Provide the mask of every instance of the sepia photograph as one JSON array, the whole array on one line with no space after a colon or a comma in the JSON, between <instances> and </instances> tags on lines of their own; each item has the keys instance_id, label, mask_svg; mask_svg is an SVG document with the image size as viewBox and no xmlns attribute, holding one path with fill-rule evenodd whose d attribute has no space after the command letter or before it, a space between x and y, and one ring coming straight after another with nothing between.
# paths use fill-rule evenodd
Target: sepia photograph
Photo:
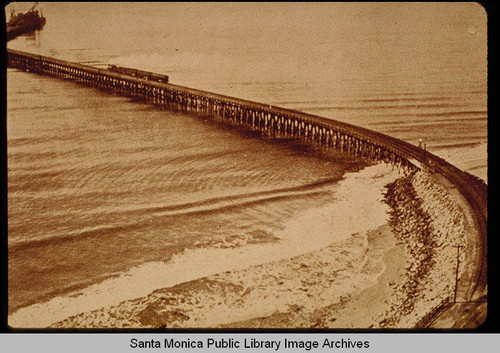
<instances>
[{"instance_id":1,"label":"sepia photograph","mask_svg":"<svg viewBox=\"0 0 500 353\"><path fill-rule=\"evenodd\" d=\"M13 2L4 7L6 23L7 259L7 325L14 330L23 329L217 329L374 329L479 329L487 317L487 230L488 138L487 79L488 75L487 14L482 5L472 2L374 2L370 3L304 2L84 2Z\"/></svg>"}]
</instances>

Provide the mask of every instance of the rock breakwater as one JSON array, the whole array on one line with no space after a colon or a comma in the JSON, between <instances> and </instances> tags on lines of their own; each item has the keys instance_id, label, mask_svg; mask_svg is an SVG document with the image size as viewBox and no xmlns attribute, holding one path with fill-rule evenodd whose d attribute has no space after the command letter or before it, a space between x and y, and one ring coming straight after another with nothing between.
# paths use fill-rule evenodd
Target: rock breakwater
<instances>
[{"instance_id":1,"label":"rock breakwater","mask_svg":"<svg viewBox=\"0 0 500 353\"><path fill-rule=\"evenodd\" d=\"M442 307L453 302L457 281L468 265L465 251L466 245L465 216L445 187L437 183L432 175L420 172L399 178L395 177L379 181L377 204L383 206L384 223L366 232L353 232L348 238L306 253L239 269L229 270L153 291L148 296L122 302L96 310L83 312L52 324L53 328L72 327L127 328L150 327L163 328L186 327L272 327L399 328L412 328L425 326Z\"/></svg>"},{"instance_id":2,"label":"rock breakwater","mask_svg":"<svg viewBox=\"0 0 500 353\"><path fill-rule=\"evenodd\" d=\"M417 172L395 181L387 186L385 201L391 208L389 223L398 241L405 245L407 260L405 280L396 285L390 301L392 305L390 310L385 313L385 317L379 322L379 326L385 328L409 328L425 325L425 320L429 313L438 311L441 307L453 301L457 280L461 275L465 258L466 237L464 223L464 216L452 199L445 188L434 182L431 175L424 172Z\"/></svg>"}]
</instances>

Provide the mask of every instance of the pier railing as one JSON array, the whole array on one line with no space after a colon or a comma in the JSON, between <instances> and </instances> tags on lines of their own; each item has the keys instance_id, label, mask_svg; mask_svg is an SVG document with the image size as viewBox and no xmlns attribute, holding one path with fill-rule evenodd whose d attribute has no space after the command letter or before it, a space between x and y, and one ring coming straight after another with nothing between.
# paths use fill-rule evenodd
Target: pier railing
<instances>
[{"instance_id":1,"label":"pier railing","mask_svg":"<svg viewBox=\"0 0 500 353\"><path fill-rule=\"evenodd\" d=\"M26 71L60 78L83 84L171 109L219 118L227 123L243 126L270 136L295 138L348 153L375 161L383 161L397 166L407 172L424 169L441 174L453 184L467 199L476 215L477 227L483 239L482 263L476 289L481 290L486 287L486 245L487 187L483 181L455 167L441 158L412 144L378 132L350 124L306 113L176 85L120 73L52 58L8 49L8 66Z\"/></svg>"}]
</instances>

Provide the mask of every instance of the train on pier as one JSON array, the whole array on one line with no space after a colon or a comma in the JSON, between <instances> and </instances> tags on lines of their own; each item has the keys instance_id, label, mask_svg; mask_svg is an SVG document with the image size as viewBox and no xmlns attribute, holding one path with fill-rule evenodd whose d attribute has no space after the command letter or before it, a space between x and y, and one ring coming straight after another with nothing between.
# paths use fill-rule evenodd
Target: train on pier
<instances>
[{"instance_id":1,"label":"train on pier","mask_svg":"<svg viewBox=\"0 0 500 353\"><path fill-rule=\"evenodd\" d=\"M8 67L59 78L95 87L99 89L178 111L216 118L221 122L259 132L263 136L288 138L311 143L374 161L390 163L396 166L406 174L423 169L435 174L438 179L442 178L460 193L468 202L472 212L469 225L472 233L477 231L479 243L473 252L475 270L471 277L470 293L466 302L456 302L464 305L476 312L482 309L487 288L487 228L488 210L487 197L488 189L486 183L454 166L443 159L412 144L378 132L344 122L298 111L222 95L173 84L166 84L169 76L112 65L106 70L38 55L7 49L7 61ZM464 322L456 321L460 326Z\"/></svg>"},{"instance_id":2,"label":"train on pier","mask_svg":"<svg viewBox=\"0 0 500 353\"><path fill-rule=\"evenodd\" d=\"M158 82L163 83L169 83L169 76L141 70L130 68L123 67L111 64L108 65L108 70L118 73L136 77L136 78L140 78Z\"/></svg>"}]
</instances>

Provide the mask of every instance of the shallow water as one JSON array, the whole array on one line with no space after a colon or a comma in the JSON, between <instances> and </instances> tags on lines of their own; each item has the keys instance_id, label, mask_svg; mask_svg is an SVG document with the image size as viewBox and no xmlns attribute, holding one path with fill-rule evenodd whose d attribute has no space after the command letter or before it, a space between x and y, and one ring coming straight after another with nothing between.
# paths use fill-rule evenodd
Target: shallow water
<instances>
[{"instance_id":1,"label":"shallow water","mask_svg":"<svg viewBox=\"0 0 500 353\"><path fill-rule=\"evenodd\" d=\"M225 243L256 243L272 241L287 219L295 216L300 210L323 204L332 199L332 187L347 170L356 170L364 164L352 158L327 158L289 143L271 143L207 122L200 118L161 110L69 83L9 70L9 146L8 153L9 175L9 264L11 308L25 305L93 283L137 265L151 261L167 261L174 254L187 248L220 246ZM37 86L36 92L21 92L27 81ZM23 102L30 102L30 107L23 107ZM53 106L46 102L54 99ZM18 101L13 97L24 97Z\"/></svg>"},{"instance_id":2,"label":"shallow water","mask_svg":"<svg viewBox=\"0 0 500 353\"><path fill-rule=\"evenodd\" d=\"M8 69L7 96L9 263L9 312L100 283L135 268L170 262L181 253L210 252L218 248L249 249L253 246L280 243L286 231L300 228L301 218L326 204L333 206L339 198L338 183L346 173L363 168L364 162L342 155L325 156L324 152L289 143L265 140L188 115L164 111L76 84ZM8 47L102 67L110 63L169 74L173 83L313 113L370 128L416 144L423 137L427 147L461 167L486 179L486 26L484 13L475 5L428 4L424 12L415 5L374 5L371 9L343 4L105 4L39 4L48 22L42 31L10 41ZM355 26L356 19L362 19L364 26ZM193 264L187 260L184 271Z\"/></svg>"}]
</instances>

